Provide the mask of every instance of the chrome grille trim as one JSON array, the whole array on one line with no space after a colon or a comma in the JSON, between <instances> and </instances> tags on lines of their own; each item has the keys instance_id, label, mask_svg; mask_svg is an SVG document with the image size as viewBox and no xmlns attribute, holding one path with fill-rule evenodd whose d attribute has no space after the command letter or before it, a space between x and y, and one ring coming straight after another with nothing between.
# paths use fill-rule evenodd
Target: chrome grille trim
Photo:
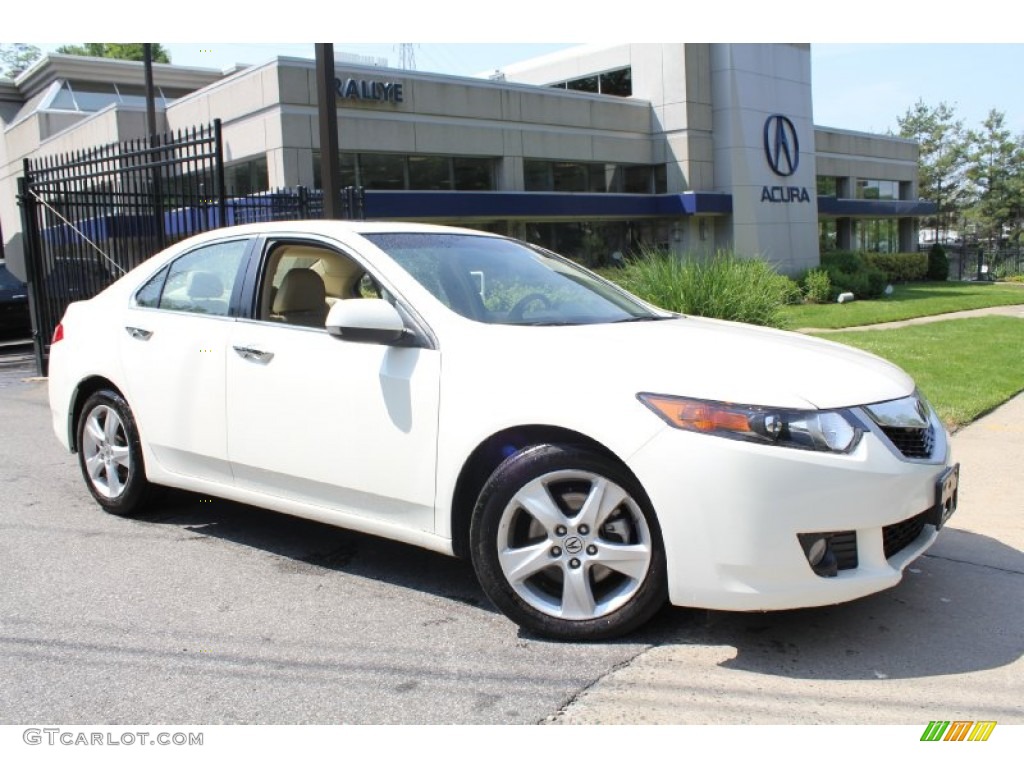
<instances>
[{"instance_id":1,"label":"chrome grille trim","mask_svg":"<svg viewBox=\"0 0 1024 768\"><path fill-rule=\"evenodd\" d=\"M862 410L874 432L898 456L905 460L931 463L945 460L946 449L945 430L934 411L925 399L916 390L912 395L900 399L863 406Z\"/></svg>"}]
</instances>

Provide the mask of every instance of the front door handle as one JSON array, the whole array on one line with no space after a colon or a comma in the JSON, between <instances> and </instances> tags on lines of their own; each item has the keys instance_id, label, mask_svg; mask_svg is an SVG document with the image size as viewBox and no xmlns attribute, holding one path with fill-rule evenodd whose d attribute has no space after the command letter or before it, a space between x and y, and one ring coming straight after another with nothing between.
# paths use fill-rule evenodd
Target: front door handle
<instances>
[{"instance_id":1,"label":"front door handle","mask_svg":"<svg viewBox=\"0 0 1024 768\"><path fill-rule=\"evenodd\" d=\"M132 338L145 341L149 339L153 334L153 332L139 327L126 326L125 329Z\"/></svg>"},{"instance_id":2,"label":"front door handle","mask_svg":"<svg viewBox=\"0 0 1024 768\"><path fill-rule=\"evenodd\" d=\"M268 363L275 355L271 352L260 350L250 346L233 345L233 349L244 359L262 363Z\"/></svg>"}]
</instances>

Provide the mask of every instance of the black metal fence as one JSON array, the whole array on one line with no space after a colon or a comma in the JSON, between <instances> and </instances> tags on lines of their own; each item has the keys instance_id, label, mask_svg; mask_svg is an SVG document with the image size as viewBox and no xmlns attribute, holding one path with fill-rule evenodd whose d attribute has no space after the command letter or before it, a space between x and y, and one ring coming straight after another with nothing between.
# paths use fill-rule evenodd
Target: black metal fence
<instances>
[{"instance_id":1,"label":"black metal fence","mask_svg":"<svg viewBox=\"0 0 1024 768\"><path fill-rule=\"evenodd\" d=\"M231 197L226 192L220 120L216 120L209 126L44 158L25 160L19 191L37 366L44 373L49 342L69 303L91 297L161 249L196 233L231 225L265 221L324 218L323 192L299 187ZM365 199L362 189L349 187L342 190L342 218L364 218Z\"/></svg>"},{"instance_id":2,"label":"black metal fence","mask_svg":"<svg viewBox=\"0 0 1024 768\"><path fill-rule=\"evenodd\" d=\"M37 366L44 372L47 345L69 302L91 297L161 248L194 233L220 226L227 220L220 121L210 126L43 158L25 160L19 191Z\"/></svg>"},{"instance_id":3,"label":"black metal fence","mask_svg":"<svg viewBox=\"0 0 1024 768\"><path fill-rule=\"evenodd\" d=\"M1002 246L996 247L974 244L945 246L950 265L950 279L961 280L992 280L1024 274L1024 248L1017 246Z\"/></svg>"}]
</instances>

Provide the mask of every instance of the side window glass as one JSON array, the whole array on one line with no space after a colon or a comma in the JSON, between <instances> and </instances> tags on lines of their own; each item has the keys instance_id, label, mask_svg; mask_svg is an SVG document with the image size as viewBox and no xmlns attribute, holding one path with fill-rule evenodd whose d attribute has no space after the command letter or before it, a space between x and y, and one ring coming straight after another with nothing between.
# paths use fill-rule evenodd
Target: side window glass
<instances>
[{"instance_id":1,"label":"side window glass","mask_svg":"<svg viewBox=\"0 0 1024 768\"><path fill-rule=\"evenodd\" d=\"M144 284L144 285L136 294L136 304L141 307L147 307L154 308L158 306L162 289L168 272L169 267L165 267Z\"/></svg>"},{"instance_id":2,"label":"side window glass","mask_svg":"<svg viewBox=\"0 0 1024 768\"><path fill-rule=\"evenodd\" d=\"M355 298L381 297L382 293L380 286L355 259L340 251L314 243L279 241L269 246L258 304L258 318L268 321L308 327L323 328L330 309L339 302Z\"/></svg>"},{"instance_id":3,"label":"side window glass","mask_svg":"<svg viewBox=\"0 0 1024 768\"><path fill-rule=\"evenodd\" d=\"M229 310L230 298L239 274L239 268L248 246L248 240L238 240L201 247L181 257L170 265L159 299L158 308L193 313L226 316Z\"/></svg>"},{"instance_id":4,"label":"side window glass","mask_svg":"<svg viewBox=\"0 0 1024 768\"><path fill-rule=\"evenodd\" d=\"M360 298L383 298L383 292L378 282L371 276L367 273L364 273L358 284L358 293Z\"/></svg>"}]
</instances>

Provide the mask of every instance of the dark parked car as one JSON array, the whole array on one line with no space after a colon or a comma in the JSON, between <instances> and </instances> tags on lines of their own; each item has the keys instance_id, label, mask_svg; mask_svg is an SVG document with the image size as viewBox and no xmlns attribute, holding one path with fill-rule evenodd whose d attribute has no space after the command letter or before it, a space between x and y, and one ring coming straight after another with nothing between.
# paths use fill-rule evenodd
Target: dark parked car
<instances>
[{"instance_id":1,"label":"dark parked car","mask_svg":"<svg viewBox=\"0 0 1024 768\"><path fill-rule=\"evenodd\" d=\"M29 311L27 288L25 284L8 271L4 262L0 260L0 338L28 338L31 334L31 323Z\"/></svg>"}]
</instances>

